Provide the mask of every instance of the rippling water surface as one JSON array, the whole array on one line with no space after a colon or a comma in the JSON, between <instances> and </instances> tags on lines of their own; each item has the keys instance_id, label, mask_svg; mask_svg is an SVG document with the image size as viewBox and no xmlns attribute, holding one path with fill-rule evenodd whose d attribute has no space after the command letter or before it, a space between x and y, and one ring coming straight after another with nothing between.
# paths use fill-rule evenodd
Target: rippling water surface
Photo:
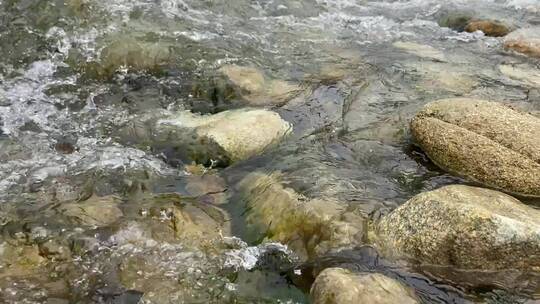
<instances>
[{"instance_id":1,"label":"rippling water surface","mask_svg":"<svg viewBox=\"0 0 540 304\"><path fill-rule=\"evenodd\" d=\"M331 196L371 218L378 218L419 192L462 181L437 169L410 141L407 122L422 105L435 99L462 96L502 101L534 113L540 111L540 88L502 75L500 64L538 64L502 50L502 39L444 28L437 23L447 15L464 14L503 21L515 29L540 23L540 4L533 0L412 0L408 1L312 0L64 0L0 0L0 221L1 227L0 303L308 303L307 291L312 278L299 276L297 270L340 266L386 273L412 286L426 303L462 303L472 301L507 303L531 301L536 295L524 285L539 278L511 274L476 276L477 280L486 280L486 289L471 289L459 278L445 283L429 276L429 270L404 268L375 258L376 254L367 248L301 264L295 253L278 243L261 243L260 235L246 229L244 207L234 185L248 173L281 171L288 185L307 197ZM259 156L235 164L197 167L176 152L174 144L148 145L133 142L119 131L148 116L163 116L185 109L200 113L215 113L244 106L243 101L220 89L215 80L219 68L227 64L256 67L270 79L283 80L299 89L272 109L294 125L294 133L279 146ZM98 211L87 210L82 220L77 202L95 200ZM197 219L196 228L182 226L182 211ZM216 224L222 236L218 237L207 228Z\"/></svg>"}]
</instances>

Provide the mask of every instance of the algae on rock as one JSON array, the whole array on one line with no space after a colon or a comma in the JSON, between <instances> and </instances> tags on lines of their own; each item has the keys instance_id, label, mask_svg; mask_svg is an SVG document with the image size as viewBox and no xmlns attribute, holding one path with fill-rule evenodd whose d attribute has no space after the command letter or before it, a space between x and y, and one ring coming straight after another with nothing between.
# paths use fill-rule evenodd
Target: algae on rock
<instances>
[{"instance_id":1,"label":"algae on rock","mask_svg":"<svg viewBox=\"0 0 540 304\"><path fill-rule=\"evenodd\" d=\"M124 215L118 206L121 201L118 197L113 196L103 197L98 197L94 196L83 202L61 204L60 212L66 216L73 219L76 223L88 226L96 226L98 227L107 226L115 222Z\"/></svg>"}]
</instances>

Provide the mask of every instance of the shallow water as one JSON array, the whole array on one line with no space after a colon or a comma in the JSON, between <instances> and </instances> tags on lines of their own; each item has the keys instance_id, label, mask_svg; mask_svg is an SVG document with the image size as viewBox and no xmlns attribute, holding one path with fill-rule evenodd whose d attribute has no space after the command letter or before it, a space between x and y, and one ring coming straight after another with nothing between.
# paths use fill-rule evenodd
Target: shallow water
<instances>
[{"instance_id":1,"label":"shallow water","mask_svg":"<svg viewBox=\"0 0 540 304\"><path fill-rule=\"evenodd\" d=\"M539 23L540 4L533 0L365 1L343 0L216 0L106 1L84 0L51 1L31 0L0 0L0 222L2 229L0 252L8 262L0 266L0 302L13 303L286 303L307 303L306 285L290 274L295 267L320 268L324 265L343 265L393 274L423 295L424 302L457 303L480 300L490 303L512 303L540 297L526 286L538 284L538 276L510 275L493 276L484 289L472 289L459 279L449 282L430 277L430 270L401 268L386 261L375 266L361 257L374 255L366 250L301 264L292 252L278 244L260 245L262 235L245 230L245 211L234 185L251 171L282 172L289 186L308 197L332 197L374 220L420 192L463 181L439 170L412 145L408 132L408 121L422 105L435 99L459 96L484 98L504 102L534 113L540 113L540 87L505 76L499 71L499 64L522 64L538 69L537 61L502 51L500 38L486 37L481 32L466 33L439 26L437 21L450 13L463 12L482 18L499 19L516 28ZM294 125L294 134L276 148L235 165L189 170L190 161L172 145L149 146L131 141L120 129L147 116L164 116L183 109L209 114L244 106L240 99L226 95L214 82L217 68L226 63L258 67L268 78L285 80L301 88L299 93L273 109ZM116 198L106 213L111 221L85 222L64 209L75 202L112 195ZM183 212L197 224L192 235L177 227ZM124 61L123 52L134 44L151 45L150 49L129 54L137 63ZM215 224L225 238L199 228ZM433 47L427 49L395 43L402 41ZM24 261L13 262L10 251L26 257ZM177 193L163 201L155 197ZM54 249L43 245L52 239Z\"/></svg>"}]
</instances>

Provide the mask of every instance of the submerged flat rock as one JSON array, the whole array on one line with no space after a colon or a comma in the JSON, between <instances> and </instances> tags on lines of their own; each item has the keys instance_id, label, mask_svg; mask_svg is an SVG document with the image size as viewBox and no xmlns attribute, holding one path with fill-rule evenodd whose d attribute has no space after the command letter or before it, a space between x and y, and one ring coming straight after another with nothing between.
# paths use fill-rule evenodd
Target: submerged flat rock
<instances>
[{"instance_id":1,"label":"submerged flat rock","mask_svg":"<svg viewBox=\"0 0 540 304\"><path fill-rule=\"evenodd\" d=\"M220 150L230 162L233 162L245 159L260 153L279 142L292 131L292 127L289 123L282 119L278 113L269 110L259 109L241 109L237 110L231 110L212 115L202 115L194 114L188 111L181 112L158 121L156 129L167 128L177 128L181 130L186 130L189 134L180 132L177 139L181 145L184 137L192 137L189 135L194 135L200 144L198 147L203 150L207 148L213 143L219 146ZM195 151L194 153L202 153L202 151ZM221 156L215 155L216 160Z\"/></svg>"},{"instance_id":2,"label":"submerged flat rock","mask_svg":"<svg viewBox=\"0 0 540 304\"><path fill-rule=\"evenodd\" d=\"M195 95L204 96L209 99L214 98L218 96L226 101L239 100L251 106L276 105L282 105L298 94L302 89L298 86L287 81L271 78L258 68L251 66L242 66L229 64L223 66L217 70L217 75L210 80L210 83L197 86L194 91Z\"/></svg>"},{"instance_id":3,"label":"submerged flat rock","mask_svg":"<svg viewBox=\"0 0 540 304\"><path fill-rule=\"evenodd\" d=\"M507 25L499 21L495 20L471 20L466 26L464 31L473 33L471 32L479 31L483 32L486 36L499 37L504 36L508 34L510 30Z\"/></svg>"},{"instance_id":4,"label":"submerged flat rock","mask_svg":"<svg viewBox=\"0 0 540 304\"><path fill-rule=\"evenodd\" d=\"M347 211L345 206L335 200L319 198L312 199L304 197L292 189L286 187L281 183L279 173L269 175L255 172L246 176L240 183L238 187L249 211L246 216L247 228L255 240L264 237L286 244L297 254L304 259L321 255L335 249L351 248L362 244L366 232L364 219L359 216Z\"/></svg>"},{"instance_id":5,"label":"submerged flat rock","mask_svg":"<svg viewBox=\"0 0 540 304\"><path fill-rule=\"evenodd\" d=\"M510 78L523 82L529 86L536 87L540 87L540 70L534 68L527 65L499 65L499 69L502 73Z\"/></svg>"},{"instance_id":6,"label":"submerged flat rock","mask_svg":"<svg viewBox=\"0 0 540 304\"><path fill-rule=\"evenodd\" d=\"M508 192L525 196L540 197L540 119L531 115L519 112L502 104L481 100L458 98L436 101L428 104L418 113L411 123L411 131L416 143L423 149L431 160L445 170L473 181Z\"/></svg>"},{"instance_id":7,"label":"submerged flat rock","mask_svg":"<svg viewBox=\"0 0 540 304\"><path fill-rule=\"evenodd\" d=\"M95 226L100 227L109 225L113 223L123 216L123 214L119 207L121 200L116 196L99 197L94 196L83 202L63 204L60 208L61 212L66 216L71 218L76 222L82 225Z\"/></svg>"},{"instance_id":8,"label":"submerged flat rock","mask_svg":"<svg viewBox=\"0 0 540 304\"><path fill-rule=\"evenodd\" d=\"M533 57L540 57L540 27L533 27L529 28L523 28L515 31L507 35L504 40L504 44L505 48Z\"/></svg>"},{"instance_id":9,"label":"submerged flat rock","mask_svg":"<svg viewBox=\"0 0 540 304\"><path fill-rule=\"evenodd\" d=\"M540 211L527 206L511 196L492 190L461 185L453 185L417 195L382 219L377 228L378 244L388 255L408 258L423 264L454 266L461 269L480 270L498 270L507 269L538 270L540 266Z\"/></svg>"},{"instance_id":10,"label":"submerged flat rock","mask_svg":"<svg viewBox=\"0 0 540 304\"><path fill-rule=\"evenodd\" d=\"M319 274L311 288L311 296L314 304L354 304L361 303L384 304L402 303L407 304L419 303L413 292L396 280L382 274L376 273L354 273L348 270L340 268L328 268Z\"/></svg>"}]
</instances>

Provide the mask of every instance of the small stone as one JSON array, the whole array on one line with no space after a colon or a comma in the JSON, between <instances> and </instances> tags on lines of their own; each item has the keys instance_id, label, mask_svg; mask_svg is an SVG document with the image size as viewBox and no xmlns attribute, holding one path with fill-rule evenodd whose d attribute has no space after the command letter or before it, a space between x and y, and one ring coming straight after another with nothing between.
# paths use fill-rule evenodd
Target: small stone
<instances>
[{"instance_id":1,"label":"small stone","mask_svg":"<svg viewBox=\"0 0 540 304\"><path fill-rule=\"evenodd\" d=\"M452 173L482 184L508 192L525 196L536 197L540 196L540 142L537 137L540 132L540 119L531 115L519 112L502 104L481 100L462 98L456 98L436 101L428 104L418 113L411 123L411 131L416 143L422 148L433 162L443 169Z\"/></svg>"},{"instance_id":2,"label":"small stone","mask_svg":"<svg viewBox=\"0 0 540 304\"><path fill-rule=\"evenodd\" d=\"M229 80L240 89L247 92L249 94L258 94L262 92L265 88L265 78L261 71L253 67L245 67L233 65L229 65L222 67L219 71L228 77Z\"/></svg>"},{"instance_id":3,"label":"small stone","mask_svg":"<svg viewBox=\"0 0 540 304\"><path fill-rule=\"evenodd\" d=\"M76 150L75 146L71 143L67 141L60 141L55 144L55 150L61 153L66 154L70 154L76 151Z\"/></svg>"},{"instance_id":4,"label":"small stone","mask_svg":"<svg viewBox=\"0 0 540 304\"><path fill-rule=\"evenodd\" d=\"M354 273L348 270L340 268L328 268L319 274L312 286L310 294L314 304L355 304L359 303L382 304L390 304L399 303L408 304L419 303L413 291L406 287L398 281L379 273Z\"/></svg>"},{"instance_id":5,"label":"small stone","mask_svg":"<svg viewBox=\"0 0 540 304\"><path fill-rule=\"evenodd\" d=\"M69 304L69 301L65 299L55 298L48 298L45 303L46 304Z\"/></svg>"},{"instance_id":6,"label":"small stone","mask_svg":"<svg viewBox=\"0 0 540 304\"><path fill-rule=\"evenodd\" d=\"M478 81L477 77L473 77L469 71L454 64L443 62L420 62L418 63L408 64L409 68L412 69L412 73L417 74L422 78L417 87L418 90L431 92L444 91L451 92L457 95L461 95L469 93L478 85Z\"/></svg>"},{"instance_id":7,"label":"small stone","mask_svg":"<svg viewBox=\"0 0 540 304\"><path fill-rule=\"evenodd\" d=\"M523 28L510 33L505 37L504 42L504 47L511 50L527 55L531 57L535 57L540 58L540 27L533 27L529 28Z\"/></svg>"},{"instance_id":8,"label":"small stone","mask_svg":"<svg viewBox=\"0 0 540 304\"><path fill-rule=\"evenodd\" d=\"M284 103L294 96L301 88L291 83L282 80L270 79L266 77L261 71L253 67L246 67L234 65L226 65L218 70L226 79L239 96L240 96L251 105L279 105Z\"/></svg>"},{"instance_id":9,"label":"small stone","mask_svg":"<svg viewBox=\"0 0 540 304\"><path fill-rule=\"evenodd\" d=\"M507 35L510 31L508 27L503 23L499 21L493 20L471 20L466 26L464 30L471 33L477 31L482 31L486 36L499 37Z\"/></svg>"},{"instance_id":10,"label":"small stone","mask_svg":"<svg viewBox=\"0 0 540 304\"><path fill-rule=\"evenodd\" d=\"M45 265L47 260L41 256L37 245L30 246L19 244L11 244L7 242L0 243L0 270L1 268L0 278L7 276L24 276L38 273L39 270Z\"/></svg>"},{"instance_id":11,"label":"small stone","mask_svg":"<svg viewBox=\"0 0 540 304\"><path fill-rule=\"evenodd\" d=\"M417 195L382 219L377 226L378 245L386 255L401 258L409 258L422 264L445 266L451 266L467 270L498 270L509 269L532 270L540 268L540 211L527 206L511 196L492 190L460 185L453 185Z\"/></svg>"},{"instance_id":12,"label":"small stone","mask_svg":"<svg viewBox=\"0 0 540 304\"><path fill-rule=\"evenodd\" d=\"M70 258L71 254L69 248L53 240L48 240L48 241L39 245L40 252L41 256L42 256L53 259L60 260L66 260Z\"/></svg>"},{"instance_id":13,"label":"small stone","mask_svg":"<svg viewBox=\"0 0 540 304\"><path fill-rule=\"evenodd\" d=\"M224 179L216 175L210 174L206 174L204 175L194 175L186 177L187 184L185 188L191 196L199 197L199 199L202 199L206 202L214 204L221 204L226 203L227 195L227 187L226 183Z\"/></svg>"},{"instance_id":14,"label":"small stone","mask_svg":"<svg viewBox=\"0 0 540 304\"><path fill-rule=\"evenodd\" d=\"M193 203L191 199L184 201L177 193L164 193L157 195L152 195L143 198L139 198L139 211L136 217L138 223L130 222L121 225L119 232L113 237L114 243L123 244L121 243L146 242L148 237L157 242L166 242L173 243L180 242L184 245L190 245L201 248L205 245L210 245L215 241L230 234L230 228L227 214L222 210L212 205Z\"/></svg>"}]
</instances>

